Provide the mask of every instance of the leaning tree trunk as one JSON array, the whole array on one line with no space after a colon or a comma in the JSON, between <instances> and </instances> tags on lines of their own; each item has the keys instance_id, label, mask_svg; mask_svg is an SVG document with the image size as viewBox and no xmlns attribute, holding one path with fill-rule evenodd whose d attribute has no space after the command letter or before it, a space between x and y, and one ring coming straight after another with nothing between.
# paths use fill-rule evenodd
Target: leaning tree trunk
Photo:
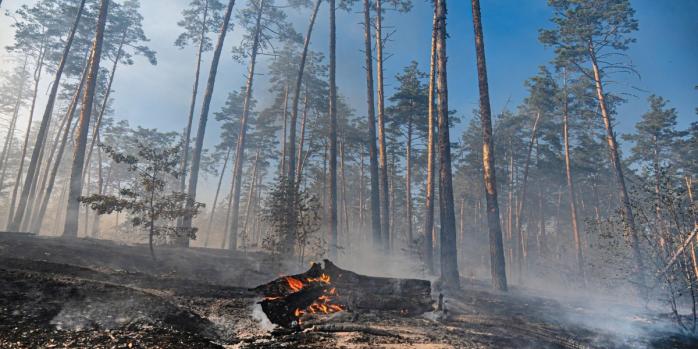
<instances>
[{"instance_id":1,"label":"leaning tree trunk","mask_svg":"<svg viewBox=\"0 0 698 349\"><path fill-rule=\"evenodd\" d=\"M570 152L569 129L569 118L567 86L566 70L565 69L564 88L563 119L563 135L565 158L566 182L567 182L569 206L570 206L571 220L576 252L576 259L578 271L580 275L584 276L584 261L582 252L581 241L579 232L574 183L572 176Z\"/></svg>"},{"instance_id":2,"label":"leaning tree trunk","mask_svg":"<svg viewBox=\"0 0 698 349\"><path fill-rule=\"evenodd\" d=\"M61 139L55 156L55 160L51 168L50 173L47 173L47 183L45 189L41 189L42 195L38 212L32 217L31 231L38 231L41 227L45 214L55 183L57 175L69 136L71 134L71 129L74 130L71 126L79 100L81 94L86 80L88 64L86 64L82 74L80 82L77 89L72 98L66 113L66 126L62 131Z\"/></svg>"},{"instance_id":3,"label":"leaning tree trunk","mask_svg":"<svg viewBox=\"0 0 698 349\"><path fill-rule=\"evenodd\" d=\"M13 188L12 196L10 202L10 208L8 218L7 230L17 230L15 229L10 229L14 224L14 219L16 211L16 203L18 191L21 181L27 149L33 121L33 117L38 91L40 79L43 68L43 64L46 53L46 49L44 47L42 42L42 47L40 52L37 65L34 72L34 87L32 101L29 114L29 119L22 149L18 171ZM17 224L17 228L19 228L19 224Z\"/></svg>"},{"instance_id":4,"label":"leaning tree trunk","mask_svg":"<svg viewBox=\"0 0 698 349\"><path fill-rule=\"evenodd\" d=\"M451 157L449 126L448 91L447 83L446 50L446 0L437 0L438 33L436 45L437 53L437 70L438 74L437 83L438 138L439 156L439 164L440 214L441 218L440 243L441 278L448 287L458 288L460 283L457 260L457 248L454 203L452 180Z\"/></svg>"},{"instance_id":5,"label":"leaning tree trunk","mask_svg":"<svg viewBox=\"0 0 698 349\"><path fill-rule=\"evenodd\" d=\"M306 85L306 90L304 96L304 108L301 123L300 137L297 155L298 162L297 166L296 175L296 185L300 186L302 178L302 170L304 162L305 162L302 156L303 152L305 138L307 117L308 116L309 102L308 89Z\"/></svg>"},{"instance_id":6,"label":"leaning tree trunk","mask_svg":"<svg viewBox=\"0 0 698 349\"><path fill-rule=\"evenodd\" d=\"M189 200L187 200L186 209L190 209L196 197L198 178L206 126L208 119L208 115L216 78L218 67L223 46L228 29L230 19L235 0L229 0L227 8L221 26L217 43L214 51L206 88L202 102L202 106L195 144L192 155L191 173L189 178L188 191ZM187 228L191 227L193 217L187 215L182 221L182 227ZM178 239L178 244L182 246L189 246L189 238L185 236Z\"/></svg>"},{"instance_id":7,"label":"leaning tree trunk","mask_svg":"<svg viewBox=\"0 0 698 349\"><path fill-rule=\"evenodd\" d=\"M77 237L78 230L79 202L78 200L81 195L82 189L82 178L84 159L87 142L87 136L92 110L96 82L98 74L102 48L104 32L109 4L109 0L101 0L101 2L97 25L86 82L86 86L83 97L79 122L75 141L70 179L68 200L63 235L65 237Z\"/></svg>"},{"instance_id":8,"label":"leaning tree trunk","mask_svg":"<svg viewBox=\"0 0 698 349\"><path fill-rule=\"evenodd\" d=\"M23 78L20 83L19 89L13 110L13 113L4 143L2 153L0 153L0 167L2 168L2 172L0 175L0 193L4 186L4 181L6 173L8 156L14 139L14 133L16 129L16 124L18 117L20 108L22 103L25 79ZM28 60L28 56L26 56L23 64L22 71L23 75L25 73Z\"/></svg>"},{"instance_id":9,"label":"leaning tree trunk","mask_svg":"<svg viewBox=\"0 0 698 349\"><path fill-rule=\"evenodd\" d=\"M368 143L370 161L369 165L370 171L370 188L371 216L373 243L374 247L380 246L382 239L380 219L379 177L377 153L376 138L376 126L374 103L373 66L371 35L370 0L364 0L364 45L366 77L367 85Z\"/></svg>"},{"instance_id":10,"label":"leaning tree trunk","mask_svg":"<svg viewBox=\"0 0 698 349\"><path fill-rule=\"evenodd\" d=\"M427 269L432 275L434 272L433 249L433 243L432 234L434 226L434 170L435 142L435 90L436 60L437 20L437 7L435 5L434 10L432 30L429 81L427 126L428 130L427 143L427 174L425 196L425 223L423 237L424 241L423 248L423 252Z\"/></svg>"},{"instance_id":11,"label":"leaning tree trunk","mask_svg":"<svg viewBox=\"0 0 698 349\"><path fill-rule=\"evenodd\" d=\"M250 60L245 96L243 104L243 110L240 121L240 131L237 144L233 172L234 183L232 196L231 221L228 232L229 236L229 248L234 251L237 247L237 235L239 216L239 212L242 170L244 162L244 158L247 127L247 123L252 95L256 61L258 52L262 28L261 23L265 2L265 0L260 0L257 15L255 33Z\"/></svg>"},{"instance_id":12,"label":"leaning tree trunk","mask_svg":"<svg viewBox=\"0 0 698 349\"><path fill-rule=\"evenodd\" d=\"M486 190L488 226L489 230L491 269L493 287L498 290L507 291L506 273L498 204L497 195L494 146L493 147L491 114L484 45L479 0L472 0L473 23L475 38L480 99L480 110L483 138L483 164L484 182Z\"/></svg>"},{"instance_id":13,"label":"leaning tree trunk","mask_svg":"<svg viewBox=\"0 0 698 349\"><path fill-rule=\"evenodd\" d=\"M517 257L517 265L519 282L522 279L523 267L526 258L525 245L525 240L522 231L523 215L526 198L530 161L534 143L536 140L538 127L541 115L542 113L538 112L534 121L528 146L526 159L524 165L524 169L522 183L522 190L520 199L518 200L517 209L516 229L517 249L516 253Z\"/></svg>"},{"instance_id":14,"label":"leaning tree trunk","mask_svg":"<svg viewBox=\"0 0 698 349\"><path fill-rule=\"evenodd\" d=\"M644 285L645 279L645 272L639 242L638 232L637 232L633 213L623 173L621 160L618 151L618 146L613 129L612 121L607 106L600 72L594 47L590 42L588 50L592 66L597 96L606 132L606 138L609 149L611 163L618 185L618 193L629 235L632 252L635 265L638 285Z\"/></svg>"},{"instance_id":15,"label":"leaning tree trunk","mask_svg":"<svg viewBox=\"0 0 698 349\"><path fill-rule=\"evenodd\" d=\"M377 103L378 111L378 141L379 161L381 200L381 229L383 241L383 247L386 251L389 247L390 235L390 204L386 144L385 128L384 97L383 66L383 52L382 48L383 44L382 35L382 0L376 0L375 4L376 16L376 49L377 91L378 99Z\"/></svg>"},{"instance_id":16,"label":"leaning tree trunk","mask_svg":"<svg viewBox=\"0 0 698 349\"><path fill-rule=\"evenodd\" d=\"M36 142L33 149L31 159L27 171L18 206L14 218L7 230L13 231L18 230L23 220L29 198L30 192L35 185L42 154L44 149L45 140L46 140L57 93L63 71L65 67L72 44L83 10L86 0L82 0L78 8L78 11L65 45L61 60L55 74L51 89L46 106L36 138ZM28 216L32 213L28 211Z\"/></svg>"},{"instance_id":17,"label":"leaning tree trunk","mask_svg":"<svg viewBox=\"0 0 698 349\"><path fill-rule=\"evenodd\" d=\"M208 245L212 223L215 216L215 212L217 205L218 197L220 193L220 189L222 184L223 177L229 161L232 150L232 146L229 146L227 151L223 165L221 171L216 189L209 219L205 233L206 235L204 243L204 247L207 247Z\"/></svg>"},{"instance_id":18,"label":"leaning tree trunk","mask_svg":"<svg viewBox=\"0 0 698 349\"><path fill-rule=\"evenodd\" d=\"M291 117L289 127L288 174L286 179L288 183L287 188L290 197L287 199L287 222L289 230L283 240L283 246L285 246L287 252L291 257L293 254L293 246L296 233L296 213L295 206L296 153L296 123L297 123L300 94L308 50L313 27L316 19L321 0L316 0L304 41L304 45L299 66L299 69L295 85L292 104Z\"/></svg>"},{"instance_id":19,"label":"leaning tree trunk","mask_svg":"<svg viewBox=\"0 0 698 349\"><path fill-rule=\"evenodd\" d=\"M195 107L198 90L202 57L203 47L207 30L208 0L205 0L203 18L199 40L200 40L197 52L195 74L189 111L187 121L187 126L184 137L182 163L181 163L179 188L180 192L185 192L186 186L186 177L190 147L190 141ZM208 238L208 228L207 230L207 240Z\"/></svg>"},{"instance_id":20,"label":"leaning tree trunk","mask_svg":"<svg viewBox=\"0 0 698 349\"><path fill-rule=\"evenodd\" d=\"M337 118L336 73L336 41L335 0L328 0L329 6L329 22L330 28L329 51L329 116L330 120L329 131L329 175L330 199L329 203L330 217L329 225L330 235L330 251L329 255L331 260L337 260L338 227L337 200Z\"/></svg>"}]
</instances>

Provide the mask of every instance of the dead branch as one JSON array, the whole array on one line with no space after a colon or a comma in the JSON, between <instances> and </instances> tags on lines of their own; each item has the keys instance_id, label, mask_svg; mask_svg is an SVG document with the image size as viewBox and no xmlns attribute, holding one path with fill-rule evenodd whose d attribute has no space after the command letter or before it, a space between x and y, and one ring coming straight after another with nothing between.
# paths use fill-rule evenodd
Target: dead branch
<instances>
[{"instance_id":1,"label":"dead branch","mask_svg":"<svg viewBox=\"0 0 698 349\"><path fill-rule=\"evenodd\" d=\"M372 335L396 338L403 338L397 333L392 332L385 330L379 329L372 327L358 325L352 324L327 324L323 325L318 325L308 328L303 332L325 332L329 333L344 332L359 332Z\"/></svg>"}]
</instances>

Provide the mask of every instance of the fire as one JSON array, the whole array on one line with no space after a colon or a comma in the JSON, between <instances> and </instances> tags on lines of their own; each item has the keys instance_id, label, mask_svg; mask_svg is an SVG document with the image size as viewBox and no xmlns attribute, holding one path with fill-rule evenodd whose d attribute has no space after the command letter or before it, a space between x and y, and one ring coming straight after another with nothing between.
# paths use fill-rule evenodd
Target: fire
<instances>
[{"instance_id":1,"label":"fire","mask_svg":"<svg viewBox=\"0 0 698 349\"><path fill-rule=\"evenodd\" d=\"M309 282L319 282L327 284L330 284L331 279L330 276L323 273L320 277L314 278L307 278L306 281Z\"/></svg>"},{"instance_id":2,"label":"fire","mask_svg":"<svg viewBox=\"0 0 698 349\"><path fill-rule=\"evenodd\" d=\"M289 286L293 292L297 292L301 290L302 289L304 285L302 281L295 278L288 276L290 277L286 277L286 280Z\"/></svg>"}]
</instances>

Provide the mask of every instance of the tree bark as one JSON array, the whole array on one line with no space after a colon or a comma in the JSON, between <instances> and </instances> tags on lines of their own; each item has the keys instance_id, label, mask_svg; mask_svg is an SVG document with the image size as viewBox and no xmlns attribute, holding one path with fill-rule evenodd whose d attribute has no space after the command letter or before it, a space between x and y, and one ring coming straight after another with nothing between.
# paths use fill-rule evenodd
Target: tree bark
<instances>
[{"instance_id":1,"label":"tree bark","mask_svg":"<svg viewBox=\"0 0 698 349\"><path fill-rule=\"evenodd\" d=\"M406 159L406 173L405 180L406 184L405 191L406 211L407 229L407 236L409 244L411 244L413 240L413 227L412 220L413 216L412 207L412 195L411 191L412 181L411 182L412 152L413 122L412 116L408 119L407 132Z\"/></svg>"},{"instance_id":2,"label":"tree bark","mask_svg":"<svg viewBox=\"0 0 698 349\"><path fill-rule=\"evenodd\" d=\"M460 284L457 259L457 248L454 203L452 180L451 157L449 127L449 119L446 57L446 17L447 13L446 0L437 0L438 33L436 45L437 55L437 70L438 74L437 83L438 136L439 158L439 179L439 203L441 220L440 241L441 278L448 287L458 288Z\"/></svg>"},{"instance_id":3,"label":"tree bark","mask_svg":"<svg viewBox=\"0 0 698 349\"><path fill-rule=\"evenodd\" d=\"M252 99L254 77L257 57L262 29L261 25L261 21L265 5L265 0L259 0L257 14L255 29L255 33L250 58L243 109L240 121L240 131L236 148L235 159L233 174L234 181L233 190L231 216L231 223L229 227L229 249L233 250L237 250L237 235L239 216L239 212L242 170L245 158L244 157L246 143L247 121L249 117L251 99Z\"/></svg>"},{"instance_id":4,"label":"tree bark","mask_svg":"<svg viewBox=\"0 0 698 349\"><path fill-rule=\"evenodd\" d=\"M216 207L224 174L228 164L232 150L232 146L229 146L226 155L219 179L216 189L209 219L206 230L206 237L204 243L204 247L208 246L209 236L210 238L211 227L215 214Z\"/></svg>"},{"instance_id":5,"label":"tree bark","mask_svg":"<svg viewBox=\"0 0 698 349\"><path fill-rule=\"evenodd\" d=\"M378 141L379 163L381 199L381 230L383 237L382 246L384 250L388 250L390 238L390 204L386 147L384 101L383 61L382 20L382 0L375 0L376 22L376 51L377 91L378 99L377 103L378 111Z\"/></svg>"},{"instance_id":6,"label":"tree bark","mask_svg":"<svg viewBox=\"0 0 698 349\"><path fill-rule=\"evenodd\" d=\"M335 4L335 0L328 0L330 33L329 46L329 114L330 121L329 132L329 171L330 203L329 201L330 217L329 227L330 233L330 251L329 255L331 260L337 260L338 229L337 198L337 118L336 73L336 22L335 17L336 11Z\"/></svg>"},{"instance_id":7,"label":"tree bark","mask_svg":"<svg viewBox=\"0 0 698 349\"><path fill-rule=\"evenodd\" d=\"M304 108L301 123L300 137L298 149L298 156L297 154L298 161L296 173L296 185L300 186L301 181L302 177L302 169L304 161L302 156L303 152L305 138L306 124L308 113L309 103L308 89L306 85L306 89L304 97Z\"/></svg>"},{"instance_id":8,"label":"tree bark","mask_svg":"<svg viewBox=\"0 0 698 349\"><path fill-rule=\"evenodd\" d=\"M66 114L67 121L61 139L53 165L50 172L45 190L43 190L43 195L40 201L39 210L35 216L32 223L31 231L38 231L41 227L45 214L55 183L56 178L62 159L69 136L71 134L71 126L80 96L83 90L87 76L89 64L86 64L84 69L82 75L78 88L72 98Z\"/></svg>"},{"instance_id":9,"label":"tree bark","mask_svg":"<svg viewBox=\"0 0 698 349\"><path fill-rule=\"evenodd\" d=\"M530 163L534 143L536 140L538 127L541 115L542 113L538 112L534 121L528 146L526 160L524 164L524 168L522 184L522 190L520 198L518 201L517 210L516 231L517 247L517 265L519 280L521 280L524 265L526 261L525 241L522 229L524 208L526 200L526 196Z\"/></svg>"},{"instance_id":10,"label":"tree bark","mask_svg":"<svg viewBox=\"0 0 698 349\"><path fill-rule=\"evenodd\" d=\"M101 0L101 2L97 25L86 82L86 86L83 96L80 117L75 140L67 206L66 219L64 226L63 236L75 238L78 232L79 198L82 192L82 177L88 130L92 111L95 87L98 74L107 15L109 3L109 0Z\"/></svg>"},{"instance_id":11,"label":"tree bark","mask_svg":"<svg viewBox=\"0 0 698 349\"><path fill-rule=\"evenodd\" d=\"M9 210L7 229L9 231L16 230L19 228L19 224L14 228L14 220L16 212L16 203L18 191L21 182L24 166L25 159L29 141L33 120L33 116L35 108L41 74L43 70L43 64L46 53L46 48L43 46L46 42L42 42L37 65L34 72L34 87L27 128L21 154L18 172L16 177L10 202L10 212Z\"/></svg>"},{"instance_id":12,"label":"tree bark","mask_svg":"<svg viewBox=\"0 0 698 349\"><path fill-rule=\"evenodd\" d=\"M202 25L199 39L200 41L197 51L195 69L195 74L189 111L187 121L187 126L184 137L182 162L180 170L180 192L185 192L188 162L189 158L191 133L198 89L200 76L200 71L202 58L203 46L207 30L208 0L205 0L204 4L204 9ZM208 227L206 239L208 239Z\"/></svg>"},{"instance_id":13,"label":"tree bark","mask_svg":"<svg viewBox=\"0 0 698 349\"><path fill-rule=\"evenodd\" d=\"M364 42L365 64L367 88L368 140L369 147L370 188L371 218L373 242L374 247L380 246L382 239L380 219L379 177L376 138L376 126L374 102L373 67L371 36L370 0L364 0Z\"/></svg>"},{"instance_id":14,"label":"tree bark","mask_svg":"<svg viewBox=\"0 0 698 349\"><path fill-rule=\"evenodd\" d=\"M243 225L243 233L245 237L249 237L250 235L248 231L248 225L253 199L254 194L255 186L257 180L258 164L260 151L258 147L255 157L252 170L252 175L250 183L250 186L248 194L248 198L245 215L245 219ZM243 244L243 250L246 250L246 246L247 245ZM242 241L246 241L246 239Z\"/></svg>"},{"instance_id":15,"label":"tree bark","mask_svg":"<svg viewBox=\"0 0 698 349\"><path fill-rule=\"evenodd\" d=\"M507 285L501 228L499 218L499 209L497 199L495 164L495 157L493 144L491 114L483 35L479 0L471 0L473 17L473 22L477 60L478 80L480 99L480 110L483 138L483 174L486 191L488 223L490 246L491 271L493 286L496 290L507 291Z\"/></svg>"},{"instance_id":16,"label":"tree bark","mask_svg":"<svg viewBox=\"0 0 698 349\"><path fill-rule=\"evenodd\" d=\"M201 156L203 149L203 143L207 121L219 63L221 54L228 28L230 19L235 2L235 0L229 0L220 30L218 39L214 51L207 83L206 88L202 102L202 106L195 144L192 155L192 161L188 187L188 195L190 199L187 203L186 208L191 209L191 201L196 199L197 186ZM182 227L187 228L191 227L192 223L192 217L185 217L182 222ZM189 246L189 240L186 236L178 240L178 245Z\"/></svg>"},{"instance_id":17,"label":"tree bark","mask_svg":"<svg viewBox=\"0 0 698 349\"><path fill-rule=\"evenodd\" d=\"M434 226L434 172L435 166L434 162L435 152L435 103L436 56L436 44L438 27L437 6L434 6L434 11L432 27L431 49L430 60L430 70L429 81L427 126L428 130L427 143L427 175L425 195L425 224L423 236L424 241L423 246L423 253L428 272L434 274L433 247L433 243L432 234Z\"/></svg>"},{"instance_id":18,"label":"tree bark","mask_svg":"<svg viewBox=\"0 0 698 349\"><path fill-rule=\"evenodd\" d=\"M322 0L316 0L312 13L306 35L304 41L304 45L299 66L299 69L294 89L289 132L288 171L286 179L288 183L289 196L287 204L287 221L289 226L289 230L283 240L283 244L286 248L286 252L292 257L294 253L293 248L296 231L296 214L295 205L296 153L296 126L298 115L298 110L302 83L307 56L310 40L320 4Z\"/></svg>"},{"instance_id":19,"label":"tree bark","mask_svg":"<svg viewBox=\"0 0 698 349\"><path fill-rule=\"evenodd\" d=\"M595 49L590 42L588 50L591 61L597 96L600 110L606 132L606 140L608 145L611 163L618 185L618 194L622 208L627 228L629 232L631 248L635 265L637 280L639 285L644 285L645 279L645 272L634 217L623 173L621 160L618 151L618 146L613 129L612 120L607 108L601 75L596 58Z\"/></svg>"},{"instance_id":20,"label":"tree bark","mask_svg":"<svg viewBox=\"0 0 698 349\"><path fill-rule=\"evenodd\" d=\"M565 158L566 182L567 182L569 206L570 206L571 220L576 252L576 259L578 271L582 277L584 274L584 262L581 245L581 241L579 232L574 183L572 176L570 151L569 128L569 113L566 71L565 69L564 83L563 120L563 135Z\"/></svg>"}]
</instances>

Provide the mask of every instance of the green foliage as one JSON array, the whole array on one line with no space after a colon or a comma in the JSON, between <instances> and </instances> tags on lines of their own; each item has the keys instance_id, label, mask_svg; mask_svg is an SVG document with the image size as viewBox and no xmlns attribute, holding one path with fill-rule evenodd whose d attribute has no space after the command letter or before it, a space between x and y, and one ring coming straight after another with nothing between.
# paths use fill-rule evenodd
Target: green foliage
<instances>
[{"instance_id":1,"label":"green foliage","mask_svg":"<svg viewBox=\"0 0 698 349\"><path fill-rule=\"evenodd\" d=\"M126 186L121 188L117 195L106 195L94 194L90 196L80 198L81 202L101 215L125 211L130 214L131 222L134 227L141 227L148 231L152 243L153 236L186 236L195 239L197 228L186 228L176 227L172 223L180 218L196 216L204 204L194 201L187 194L178 192L167 192L168 181L176 179L179 175L178 171L180 160L179 152L182 148L179 144L162 147L154 147L145 143L138 141L136 154L121 152L111 146L101 146L105 153L111 158L114 163L126 166L133 178Z\"/></svg>"},{"instance_id":2,"label":"green foliage","mask_svg":"<svg viewBox=\"0 0 698 349\"><path fill-rule=\"evenodd\" d=\"M202 44L202 51L209 51L213 49L212 41L209 35L219 29L222 20L221 13L224 6L219 0L191 0L189 7L182 11L182 19L176 23L184 30L177 38L175 42L176 47L183 48L189 45L197 45ZM204 12L206 12L206 20L204 23Z\"/></svg>"}]
</instances>

